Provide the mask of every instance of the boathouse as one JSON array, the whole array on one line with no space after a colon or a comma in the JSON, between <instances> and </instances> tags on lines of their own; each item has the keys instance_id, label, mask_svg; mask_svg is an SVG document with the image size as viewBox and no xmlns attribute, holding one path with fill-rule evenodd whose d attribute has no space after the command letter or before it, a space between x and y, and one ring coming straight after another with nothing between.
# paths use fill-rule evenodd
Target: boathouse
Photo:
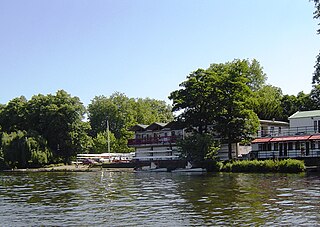
<instances>
[{"instance_id":1,"label":"boathouse","mask_svg":"<svg viewBox=\"0 0 320 227\"><path fill-rule=\"evenodd\" d=\"M268 158L289 158L312 157L320 157L320 110L313 111L299 111L289 117L289 128L286 130L282 130L281 133L269 134L265 135L261 132L259 137L252 141L252 147L251 158L265 159Z\"/></svg>"}]
</instances>

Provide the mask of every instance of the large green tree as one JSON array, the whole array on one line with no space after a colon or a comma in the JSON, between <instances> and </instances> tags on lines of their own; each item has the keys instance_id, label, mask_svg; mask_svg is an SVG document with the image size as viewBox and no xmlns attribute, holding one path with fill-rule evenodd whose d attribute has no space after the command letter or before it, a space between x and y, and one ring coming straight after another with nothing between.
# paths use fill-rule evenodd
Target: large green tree
<instances>
[{"instance_id":1,"label":"large green tree","mask_svg":"<svg viewBox=\"0 0 320 227\"><path fill-rule=\"evenodd\" d=\"M200 134L208 132L208 126L213 124L214 118L213 112L218 108L219 104L217 99L212 97L213 94L218 94L217 90L218 88L218 78L216 73L207 70L199 69L187 76L187 80L178 85L183 88L172 92L169 97L173 102L173 111L177 111L181 112L178 118L181 121L188 127L192 128L196 128Z\"/></svg>"},{"instance_id":2,"label":"large green tree","mask_svg":"<svg viewBox=\"0 0 320 227\"><path fill-rule=\"evenodd\" d=\"M21 135L18 131L25 132L28 139L33 138L33 141L38 141L38 138L42 138L46 141L45 146L47 148L39 147L42 149L48 149L53 155L53 159L50 161L62 161L69 162L70 158L80 152L84 152L90 138L87 134L90 129L90 125L86 122L83 121L85 110L85 108L78 97L73 97L65 91L61 90L54 95L35 95L28 101L23 97L12 99L8 104L1 107L0 112L0 126L3 132L7 133L9 135L12 133L19 133L16 135ZM21 144L13 141L21 141L16 139L8 142L19 144ZM10 151L11 144L6 144L6 146Z\"/></svg>"},{"instance_id":3,"label":"large green tree","mask_svg":"<svg viewBox=\"0 0 320 227\"><path fill-rule=\"evenodd\" d=\"M255 133L258 127L258 120L257 116L253 111L253 99L252 82L253 78L257 78L264 74L255 67L253 71L251 65L248 60L235 60L224 64L213 64L206 70L200 69L189 75L186 81L180 84L182 88L171 93L169 97L173 102L173 111L182 111L180 120L185 122L198 129L199 134L205 132L209 125L213 126L214 131L218 133L223 141L228 143L229 151L229 158L232 159L231 143L238 142L251 136ZM253 76L259 71L259 75Z\"/></svg>"}]
</instances>

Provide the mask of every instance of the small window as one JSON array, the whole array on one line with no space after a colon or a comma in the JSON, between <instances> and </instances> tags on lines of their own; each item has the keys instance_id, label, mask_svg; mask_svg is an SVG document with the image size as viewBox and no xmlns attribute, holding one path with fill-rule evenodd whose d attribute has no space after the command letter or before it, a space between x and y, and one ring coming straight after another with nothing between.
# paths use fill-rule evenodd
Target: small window
<instances>
[{"instance_id":1,"label":"small window","mask_svg":"<svg viewBox=\"0 0 320 227\"><path fill-rule=\"evenodd\" d=\"M294 143L290 142L288 144L288 150L293 150L293 144Z\"/></svg>"},{"instance_id":2,"label":"small window","mask_svg":"<svg viewBox=\"0 0 320 227\"><path fill-rule=\"evenodd\" d=\"M314 121L314 132L317 132L318 126L317 125L317 121Z\"/></svg>"},{"instance_id":3,"label":"small window","mask_svg":"<svg viewBox=\"0 0 320 227\"><path fill-rule=\"evenodd\" d=\"M274 150L277 151L278 151L278 143L274 143Z\"/></svg>"},{"instance_id":4,"label":"small window","mask_svg":"<svg viewBox=\"0 0 320 227\"><path fill-rule=\"evenodd\" d=\"M311 149L315 149L315 141L311 141Z\"/></svg>"},{"instance_id":5,"label":"small window","mask_svg":"<svg viewBox=\"0 0 320 227\"><path fill-rule=\"evenodd\" d=\"M300 150L301 149L300 144L301 143L297 141L296 143L295 141L295 148L296 150Z\"/></svg>"}]
</instances>

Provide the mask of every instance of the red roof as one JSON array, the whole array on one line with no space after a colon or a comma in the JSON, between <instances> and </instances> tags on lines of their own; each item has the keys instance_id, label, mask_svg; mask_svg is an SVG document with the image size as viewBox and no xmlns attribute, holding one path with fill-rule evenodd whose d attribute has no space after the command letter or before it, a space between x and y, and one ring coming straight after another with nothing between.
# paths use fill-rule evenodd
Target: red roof
<instances>
[{"instance_id":1,"label":"red roof","mask_svg":"<svg viewBox=\"0 0 320 227\"><path fill-rule=\"evenodd\" d=\"M256 139L251 142L253 143L264 143L268 142L273 138L267 137L269 138L256 138Z\"/></svg>"},{"instance_id":2,"label":"red roof","mask_svg":"<svg viewBox=\"0 0 320 227\"><path fill-rule=\"evenodd\" d=\"M320 140L320 134L315 134L317 135L313 135L308 139L313 140Z\"/></svg>"},{"instance_id":3,"label":"red roof","mask_svg":"<svg viewBox=\"0 0 320 227\"><path fill-rule=\"evenodd\" d=\"M308 135L303 135L305 136L294 136L280 137L276 137L272 138L270 142L275 142L290 141L302 141L307 140L312 136Z\"/></svg>"}]
</instances>

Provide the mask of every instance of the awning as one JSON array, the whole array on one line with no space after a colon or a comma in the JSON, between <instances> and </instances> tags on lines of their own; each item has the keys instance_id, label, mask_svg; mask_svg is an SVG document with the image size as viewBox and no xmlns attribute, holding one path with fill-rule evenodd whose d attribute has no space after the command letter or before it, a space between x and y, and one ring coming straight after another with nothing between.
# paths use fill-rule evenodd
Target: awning
<instances>
[{"instance_id":1,"label":"awning","mask_svg":"<svg viewBox=\"0 0 320 227\"><path fill-rule=\"evenodd\" d=\"M320 134L316 134L318 135L313 135L308 139L311 140L320 140Z\"/></svg>"},{"instance_id":2,"label":"awning","mask_svg":"<svg viewBox=\"0 0 320 227\"><path fill-rule=\"evenodd\" d=\"M312 136L308 135L304 135L306 136L295 136L279 137L275 137L270 140L270 142L275 142L290 141L303 141L307 140Z\"/></svg>"},{"instance_id":3,"label":"awning","mask_svg":"<svg viewBox=\"0 0 320 227\"><path fill-rule=\"evenodd\" d=\"M270 137L266 138L256 138L256 139L251 142L253 143L265 143L269 142L272 138Z\"/></svg>"}]
</instances>

